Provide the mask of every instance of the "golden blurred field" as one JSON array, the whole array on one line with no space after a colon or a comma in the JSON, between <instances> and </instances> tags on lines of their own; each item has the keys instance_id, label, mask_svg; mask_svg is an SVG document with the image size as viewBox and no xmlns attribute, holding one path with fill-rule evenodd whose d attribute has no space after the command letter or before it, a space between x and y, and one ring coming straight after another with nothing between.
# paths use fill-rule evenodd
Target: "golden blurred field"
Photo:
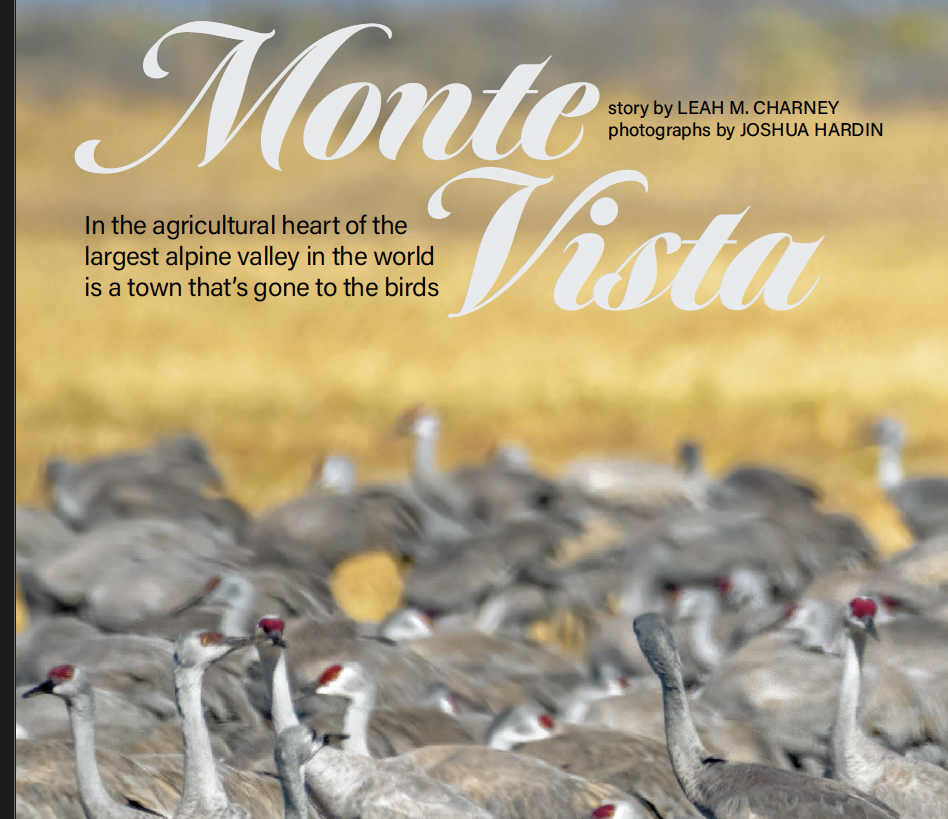
<instances>
[{"instance_id":1,"label":"golden blurred field","mask_svg":"<svg viewBox=\"0 0 948 819\"><path fill-rule=\"evenodd\" d=\"M679 312L666 296L641 310L610 314L594 306L573 314L556 309L551 296L569 238L592 227L581 213L530 272L496 302L468 317L448 319L462 304L480 235L510 188L462 182L444 202L453 214L441 223L427 217L427 197L452 176L482 164L469 150L446 162L432 162L410 141L394 163L381 157L371 138L353 156L320 163L302 151L302 113L283 142L282 173L267 167L259 151L259 112L218 158L202 169L208 101L160 153L129 173L94 177L76 168L72 154L80 141L102 139L97 158L105 165L123 164L151 149L180 117L181 102L119 102L105 95L53 107L20 97L17 103L16 406L16 502L41 502L40 466L53 453L73 459L141 444L163 432L191 428L207 439L237 498L258 511L300 490L318 453L337 450L354 456L364 479L407 473L408 444L388 434L398 414L409 403L426 400L443 412L443 464L482 458L496 441L522 441L542 468L554 471L579 454L616 452L667 461L684 435L703 440L712 471L742 460L769 461L814 478L825 488L829 506L863 515L889 552L906 544L905 533L874 483L875 451L859 446L858 427L878 412L896 413L908 426L907 472L944 471L948 462L948 340L944 242L948 200L948 112L892 108L861 113L843 95L837 121L884 121L882 139L607 140L607 102L640 94L603 88L602 102L584 122L584 143L568 158L547 164L517 157L498 164L556 180L534 194L507 269L524 261L569 202L586 186L609 171L630 167L646 174L651 188L614 188L621 215L602 230L608 249L598 271L610 272L643 241L663 230L696 239L714 216L751 208L735 233L737 249L768 232L788 232L798 241L824 240L803 275L802 292L820 275L815 293L796 310L776 314L761 303L734 313L717 304L695 313ZM85 276L156 278L154 268L111 275L84 265L85 217L213 218L223 212L246 219L285 214L310 219L381 214L407 220L410 232L397 240L329 240L367 251L435 246L436 266L419 271L441 285L441 296L422 299L168 299L84 297ZM169 240L89 237L97 250L178 246L254 250L266 240ZM360 281L384 281L385 271L371 265L355 270ZM566 121L555 134L565 145L573 140L577 121ZM316 274L339 282L353 271L328 266ZM305 250L306 241L276 236L277 247ZM685 256L684 249L661 268L668 280ZM232 265L225 272L253 282L252 269ZM282 277L263 267L265 279L300 280L300 268Z\"/></svg>"}]
</instances>

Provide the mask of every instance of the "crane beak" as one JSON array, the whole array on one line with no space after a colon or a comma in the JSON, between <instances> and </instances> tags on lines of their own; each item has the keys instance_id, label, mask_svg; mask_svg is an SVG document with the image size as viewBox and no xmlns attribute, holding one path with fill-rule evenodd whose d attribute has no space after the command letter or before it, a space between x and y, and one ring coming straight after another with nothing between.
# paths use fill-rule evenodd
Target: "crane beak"
<instances>
[{"instance_id":1,"label":"crane beak","mask_svg":"<svg viewBox=\"0 0 948 819\"><path fill-rule=\"evenodd\" d=\"M226 637L223 644L228 646L231 651L256 644L256 637Z\"/></svg>"},{"instance_id":2,"label":"crane beak","mask_svg":"<svg viewBox=\"0 0 948 819\"><path fill-rule=\"evenodd\" d=\"M349 738L349 734L339 733L325 733L323 737L321 744L316 752L325 747L343 742Z\"/></svg>"},{"instance_id":3,"label":"crane beak","mask_svg":"<svg viewBox=\"0 0 948 819\"><path fill-rule=\"evenodd\" d=\"M203 588L202 590L171 611L169 616L176 616L185 612L197 606L208 597L212 593Z\"/></svg>"},{"instance_id":4,"label":"crane beak","mask_svg":"<svg viewBox=\"0 0 948 819\"><path fill-rule=\"evenodd\" d=\"M52 679L48 679L32 688L22 694L22 699L30 698L39 694L52 694L55 684Z\"/></svg>"},{"instance_id":5,"label":"crane beak","mask_svg":"<svg viewBox=\"0 0 948 819\"><path fill-rule=\"evenodd\" d=\"M285 649L287 648L287 644L285 641L281 632L274 632L269 634L261 632L254 637L253 640L254 645L264 644L268 642L275 646Z\"/></svg>"},{"instance_id":6,"label":"crane beak","mask_svg":"<svg viewBox=\"0 0 948 819\"><path fill-rule=\"evenodd\" d=\"M865 619L866 632L872 637L877 640L881 640L880 636L875 626L874 618L870 617Z\"/></svg>"},{"instance_id":7,"label":"crane beak","mask_svg":"<svg viewBox=\"0 0 948 819\"><path fill-rule=\"evenodd\" d=\"M216 662L226 656L242 648L257 645L258 641L257 636L243 637L222 637L218 635L212 644L225 650L216 656L211 662Z\"/></svg>"}]
</instances>

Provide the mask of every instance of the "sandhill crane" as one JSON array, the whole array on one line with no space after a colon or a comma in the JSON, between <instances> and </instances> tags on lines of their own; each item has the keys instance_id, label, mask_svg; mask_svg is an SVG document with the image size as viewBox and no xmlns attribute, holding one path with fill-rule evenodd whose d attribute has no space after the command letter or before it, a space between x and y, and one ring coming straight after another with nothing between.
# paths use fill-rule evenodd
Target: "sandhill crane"
<instances>
[{"instance_id":1,"label":"sandhill crane","mask_svg":"<svg viewBox=\"0 0 948 819\"><path fill-rule=\"evenodd\" d=\"M619 666L607 659L592 657L590 662L591 670L590 681L581 683L557 704L557 711L562 721L569 724L583 723L592 702L620 695L629 688L629 679L621 670Z\"/></svg>"},{"instance_id":2,"label":"sandhill crane","mask_svg":"<svg viewBox=\"0 0 948 819\"><path fill-rule=\"evenodd\" d=\"M414 816L423 816L435 819L490 819L490 814L453 789L393 760L378 760L325 745L305 766L305 778L309 791L318 807L332 816L358 816L362 819L403 819ZM277 618L264 618L259 626L275 651L263 653L272 671L272 710L274 729L279 733L299 722L293 707L285 659L280 656L284 651L282 622Z\"/></svg>"},{"instance_id":3,"label":"sandhill crane","mask_svg":"<svg viewBox=\"0 0 948 819\"><path fill-rule=\"evenodd\" d=\"M111 521L131 519L163 519L179 521L238 542L242 541L250 517L242 506L230 498L206 495L196 489L179 484L160 475L139 477L135 479L103 486L90 500L84 514L82 530L91 530Z\"/></svg>"},{"instance_id":4,"label":"sandhill crane","mask_svg":"<svg viewBox=\"0 0 948 819\"><path fill-rule=\"evenodd\" d=\"M524 701L526 694L551 703L563 697L585 679L585 674L575 660L553 646L540 644L531 641L486 634L479 631L445 632L436 631L432 636L406 643L412 654L428 660L455 692L486 710L492 711ZM483 662L484 657L491 657L489 665Z\"/></svg>"},{"instance_id":5,"label":"sandhill crane","mask_svg":"<svg viewBox=\"0 0 948 819\"><path fill-rule=\"evenodd\" d=\"M659 516L665 512L701 509L706 506L706 481L703 474L681 470L669 465L617 458L597 459L586 458L572 462L567 466L562 479L564 486L577 488L595 502L620 513L630 514L640 522Z\"/></svg>"},{"instance_id":6,"label":"sandhill crane","mask_svg":"<svg viewBox=\"0 0 948 819\"><path fill-rule=\"evenodd\" d=\"M342 696L348 700L348 705L343 730L348 736L344 746L347 751L371 756L368 746L368 729L369 721L375 702L375 682L360 663L349 662L344 665L336 664L330 666L320 675L316 688L317 692L331 696Z\"/></svg>"},{"instance_id":7,"label":"sandhill crane","mask_svg":"<svg viewBox=\"0 0 948 819\"><path fill-rule=\"evenodd\" d=\"M121 803L113 799L104 786L96 760L95 739L95 702L91 683L81 668L64 663L51 669L46 680L23 694L27 698L40 694L51 694L66 702L75 746L75 767L81 802L88 819L141 819L146 814L170 816L171 810L160 802L160 789L142 784L133 795L123 794L125 801Z\"/></svg>"},{"instance_id":8,"label":"sandhill crane","mask_svg":"<svg viewBox=\"0 0 948 819\"><path fill-rule=\"evenodd\" d=\"M782 629L759 635L726 658L709 678L701 698L729 717L755 723L768 736L772 751L813 773L822 773L830 754L829 735L836 703L837 684L844 664L838 655L843 649L842 616L838 606L806 598L788 606ZM864 697L861 720L864 728L879 737L892 749L905 751L932 741L943 743L948 734L946 693L942 681L948 670L939 650L948 638L945 624L908 614L894 614L882 628L893 631L893 638L869 661L869 678L873 680ZM887 607L880 601L880 615Z\"/></svg>"},{"instance_id":9,"label":"sandhill crane","mask_svg":"<svg viewBox=\"0 0 948 819\"><path fill-rule=\"evenodd\" d=\"M76 537L70 548L41 561L34 569L35 583L39 590L63 608L82 612L86 618L103 628L115 631L133 631L166 616L196 592L202 579L220 573L223 567L234 565L245 553L229 539L183 523L167 520L129 520L111 523Z\"/></svg>"},{"instance_id":10,"label":"sandhill crane","mask_svg":"<svg viewBox=\"0 0 948 819\"><path fill-rule=\"evenodd\" d=\"M923 476L909 479L905 477L901 457L906 438L904 426L896 419L885 417L876 421L870 428L870 433L880 448L878 468L878 481L890 500L898 509L906 525L917 541L948 530L948 476Z\"/></svg>"},{"instance_id":11,"label":"sandhill crane","mask_svg":"<svg viewBox=\"0 0 948 819\"><path fill-rule=\"evenodd\" d=\"M354 465L349 472L350 462L331 455L325 462L323 475L301 495L264 512L251 526L248 535L248 544L262 562L281 563L316 576L325 575L342 560L369 549L382 549L398 553L413 554L425 535L426 523L421 507L404 492L394 487L378 486L359 487L355 483Z\"/></svg>"},{"instance_id":12,"label":"sandhill crane","mask_svg":"<svg viewBox=\"0 0 948 819\"><path fill-rule=\"evenodd\" d=\"M420 404L407 409L398 423L398 432L415 437L414 467L412 473L412 483L422 500L439 513L461 523L472 531L482 530L508 520L525 516L554 516L576 526L576 522L563 491L553 482L528 469L512 468L496 462L488 465L460 467L448 475L442 473L437 464L437 448L440 431L440 419L431 407Z\"/></svg>"},{"instance_id":13,"label":"sandhill crane","mask_svg":"<svg viewBox=\"0 0 948 819\"><path fill-rule=\"evenodd\" d=\"M489 747L502 750L512 750L517 745L534 742L552 736L556 729L555 719L543 709L532 703L525 703L514 706L509 706L497 714L488 726L485 737L485 742Z\"/></svg>"},{"instance_id":14,"label":"sandhill crane","mask_svg":"<svg viewBox=\"0 0 948 819\"><path fill-rule=\"evenodd\" d=\"M429 636L433 633L434 625L432 616L426 612L412 607L398 608L379 623L376 631L379 637L396 642L404 640L422 639Z\"/></svg>"},{"instance_id":15,"label":"sandhill crane","mask_svg":"<svg viewBox=\"0 0 948 819\"><path fill-rule=\"evenodd\" d=\"M759 572L769 588L782 597L797 596L814 575L838 568L856 568L875 561L874 543L854 521L843 516L821 514L809 508L789 508L778 512L749 508L735 510L717 509L666 516L604 553L580 561L566 570L560 584L573 599L583 599L583 585L601 592L621 592L620 611L633 616L658 606L664 584L690 585L715 581L741 566Z\"/></svg>"},{"instance_id":16,"label":"sandhill crane","mask_svg":"<svg viewBox=\"0 0 948 819\"><path fill-rule=\"evenodd\" d=\"M542 574L543 562L558 553L565 540L576 532L553 518L509 521L503 522L490 531L472 535L459 542L455 551L421 561L413 568L406 581L404 593L405 601L413 607L445 613L464 612L490 600L495 608L483 610L483 625L494 628L505 620L517 601L513 596L499 596L520 580L529 581ZM534 594L532 600L534 611L544 608L546 598L541 594Z\"/></svg>"},{"instance_id":17,"label":"sandhill crane","mask_svg":"<svg viewBox=\"0 0 948 819\"><path fill-rule=\"evenodd\" d=\"M175 693L179 712L182 720L184 764L184 784L181 801L174 815L174 819L249 819L250 814L245 807L231 804L214 761L212 746L202 707L202 684L205 671L209 666L236 650L256 642L256 637L227 637L217 632L200 632L182 635L175 643L174 668Z\"/></svg>"},{"instance_id":18,"label":"sandhill crane","mask_svg":"<svg viewBox=\"0 0 948 819\"><path fill-rule=\"evenodd\" d=\"M174 696L173 669L174 643L158 636L129 634L106 634L70 618L55 617L38 624L22 637L17 649L16 673L19 684L34 679L52 664L65 662L82 665L95 688L118 695L132 705L165 722L178 717ZM217 722L228 722L236 718L250 724L259 723L260 717L249 701L243 675L238 676L225 662L214 666L205 680L203 698L206 706ZM125 747L131 736L110 731L102 737L112 747ZM100 722L111 713L107 699L100 709Z\"/></svg>"},{"instance_id":19,"label":"sandhill crane","mask_svg":"<svg viewBox=\"0 0 948 819\"><path fill-rule=\"evenodd\" d=\"M898 815L884 803L867 794L845 787L839 783L808 776L802 773L743 763L731 763L710 755L699 738L692 721L683 682L681 665L670 630L660 614L648 613L635 618L633 627L642 650L662 684L667 746L673 770L687 797L704 816L726 819L755 815L778 819L797 819L843 817L866 819L895 819Z\"/></svg>"},{"instance_id":20,"label":"sandhill crane","mask_svg":"<svg viewBox=\"0 0 948 819\"><path fill-rule=\"evenodd\" d=\"M230 572L212 576L200 591L174 611L172 615L179 615L200 605L220 611L217 629L226 636L245 636L253 633L257 620L256 614L257 594L255 587L245 576L235 572Z\"/></svg>"},{"instance_id":21,"label":"sandhill crane","mask_svg":"<svg viewBox=\"0 0 948 819\"><path fill-rule=\"evenodd\" d=\"M89 819L83 804L77 777L77 763L74 743L56 740L32 739L17 739L15 751L16 781L16 819ZM133 814L140 819L150 816L171 816L180 797L182 779L180 769L180 740L177 755L129 755L99 748L96 752L101 778L108 793L115 794L119 805L144 809Z\"/></svg>"},{"instance_id":22,"label":"sandhill crane","mask_svg":"<svg viewBox=\"0 0 948 819\"><path fill-rule=\"evenodd\" d=\"M566 772L612 785L635 798L637 811L644 807L663 817L695 816L696 812L683 794L672 770L664 743L633 734L605 729L582 728L570 726L557 735L519 746L515 750L542 760Z\"/></svg>"},{"instance_id":23,"label":"sandhill crane","mask_svg":"<svg viewBox=\"0 0 948 819\"><path fill-rule=\"evenodd\" d=\"M47 461L45 475L47 485L51 490L55 512L75 528L87 528L91 508L112 488L155 479L187 490L198 491L206 486L221 487L223 483L221 475L212 462L205 444L195 435L186 433L175 437L160 439L149 449L120 453L75 464L54 457Z\"/></svg>"},{"instance_id":24,"label":"sandhill crane","mask_svg":"<svg viewBox=\"0 0 948 819\"><path fill-rule=\"evenodd\" d=\"M708 501L712 506L730 508L736 505L756 505L771 509L789 506L810 506L821 499L822 493L819 487L807 480L775 467L766 465L746 464L734 468L723 478L716 482L711 481L704 470L701 444L693 441L684 441L679 448L679 463L686 474L696 481L703 481L706 488Z\"/></svg>"},{"instance_id":25,"label":"sandhill crane","mask_svg":"<svg viewBox=\"0 0 948 819\"><path fill-rule=\"evenodd\" d=\"M375 710L376 689L374 681L366 668L359 663L350 661L341 664L334 664L324 670L317 683L316 692L321 695L342 697L348 701L342 730L347 737L342 746L348 751L369 756L390 756L412 748L430 744L473 742L470 733L452 716L437 708L409 707Z\"/></svg>"},{"instance_id":26,"label":"sandhill crane","mask_svg":"<svg viewBox=\"0 0 948 819\"><path fill-rule=\"evenodd\" d=\"M839 780L865 791L882 800L907 817L931 817L937 819L948 817L948 772L928 762L903 757L869 739L857 721L862 666L867 634L879 639L874 622L877 606L872 598L856 597L849 603L846 613L846 656L832 740L834 774Z\"/></svg>"},{"instance_id":27,"label":"sandhill crane","mask_svg":"<svg viewBox=\"0 0 948 819\"><path fill-rule=\"evenodd\" d=\"M733 502L758 504L777 509L792 506L810 507L821 499L823 493L816 485L805 479L773 467L757 465L744 465L735 468L720 481L712 494L715 502L722 502L726 506Z\"/></svg>"},{"instance_id":28,"label":"sandhill crane","mask_svg":"<svg viewBox=\"0 0 948 819\"><path fill-rule=\"evenodd\" d=\"M440 781L460 790L499 819L570 819L589 814L596 806L606 802L634 802L630 795L612 785L574 775L525 754L472 745L434 745L415 750L395 758L397 764L409 765ZM635 819L645 819L646 811L641 809Z\"/></svg>"},{"instance_id":29,"label":"sandhill crane","mask_svg":"<svg viewBox=\"0 0 948 819\"><path fill-rule=\"evenodd\" d=\"M393 758L396 764L418 770L464 793L497 817L524 819L535 815L553 819L580 814L599 802L611 799L628 799L628 794L603 784L588 781L556 769L539 760L531 760L507 751L470 745L429 745ZM538 709L528 708L506 711L492 728L489 738L503 745L549 736L554 726L552 719ZM341 666L332 666L326 672L320 689L352 698L354 689L362 687L363 673ZM355 722L347 721L346 726L364 733L364 718L361 713Z\"/></svg>"}]
</instances>

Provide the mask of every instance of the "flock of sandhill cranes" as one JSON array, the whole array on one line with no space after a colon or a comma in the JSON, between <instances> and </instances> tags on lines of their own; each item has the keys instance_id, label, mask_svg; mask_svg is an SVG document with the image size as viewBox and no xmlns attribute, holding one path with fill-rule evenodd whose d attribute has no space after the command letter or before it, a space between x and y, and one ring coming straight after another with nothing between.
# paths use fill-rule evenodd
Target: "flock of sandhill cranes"
<instances>
[{"instance_id":1,"label":"flock of sandhill cranes","mask_svg":"<svg viewBox=\"0 0 948 819\"><path fill-rule=\"evenodd\" d=\"M645 817L937 819L948 817L948 477L905 478L900 462L905 430L892 418L878 421L879 480L915 538L914 546L883 563L858 519L821 509L821 492L810 482L774 468L748 464L717 480L705 473L698 444L683 443L679 467L615 459L574 462L559 480L537 474L522 447L501 446L489 462L442 473L437 460L439 418L421 405L406 412L400 427L416 441L409 482L362 486L349 459L330 455L302 495L256 517L222 494L223 481L202 441L190 435L161 440L149 448L79 463L51 460L45 469L52 509L17 508L15 569L32 620L16 649L16 811L18 817L219 819L322 816L337 819L641 819ZM331 596L329 578L345 559L378 549L405 562L404 606L376 625L351 621ZM582 632L585 663L557 645L529 639L536 620L565 623Z\"/></svg>"}]
</instances>

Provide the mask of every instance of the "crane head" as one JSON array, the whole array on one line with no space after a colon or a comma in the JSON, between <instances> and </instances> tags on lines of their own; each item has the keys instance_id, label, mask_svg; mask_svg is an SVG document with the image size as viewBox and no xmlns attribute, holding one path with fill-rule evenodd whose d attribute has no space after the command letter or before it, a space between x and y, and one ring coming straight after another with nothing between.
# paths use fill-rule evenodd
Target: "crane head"
<instances>
[{"instance_id":1,"label":"crane head","mask_svg":"<svg viewBox=\"0 0 948 819\"><path fill-rule=\"evenodd\" d=\"M439 424L438 418L433 408L423 403L419 403L410 407L403 413L396 426L396 434L402 436L431 437L437 435Z\"/></svg>"},{"instance_id":2,"label":"crane head","mask_svg":"<svg viewBox=\"0 0 948 819\"><path fill-rule=\"evenodd\" d=\"M203 632L193 632L180 636L177 640L175 646L174 661L176 666L182 668L205 668L236 650L254 643L257 637L228 637L218 632L205 631Z\"/></svg>"},{"instance_id":3,"label":"crane head","mask_svg":"<svg viewBox=\"0 0 948 819\"><path fill-rule=\"evenodd\" d=\"M75 697L81 694L91 694L91 685L82 670L71 664L64 664L53 667L49 672L46 680L23 694L24 699L33 697L39 694L51 694L69 702Z\"/></svg>"},{"instance_id":4,"label":"crane head","mask_svg":"<svg viewBox=\"0 0 948 819\"><path fill-rule=\"evenodd\" d=\"M350 699L368 694L372 686L372 682L364 668L357 662L347 662L343 664L334 664L326 668L319 677L315 689L317 693L330 696L338 696Z\"/></svg>"},{"instance_id":5,"label":"crane head","mask_svg":"<svg viewBox=\"0 0 948 819\"><path fill-rule=\"evenodd\" d=\"M285 623L281 618L272 616L262 617L258 622L258 637L264 641L268 641L273 645L286 649L286 644L283 638L283 633L285 629Z\"/></svg>"},{"instance_id":6,"label":"crane head","mask_svg":"<svg viewBox=\"0 0 948 819\"><path fill-rule=\"evenodd\" d=\"M874 620L877 613L877 604L871 597L856 597L850 601L846 619L848 625L862 630L878 640L879 635L876 629Z\"/></svg>"}]
</instances>

